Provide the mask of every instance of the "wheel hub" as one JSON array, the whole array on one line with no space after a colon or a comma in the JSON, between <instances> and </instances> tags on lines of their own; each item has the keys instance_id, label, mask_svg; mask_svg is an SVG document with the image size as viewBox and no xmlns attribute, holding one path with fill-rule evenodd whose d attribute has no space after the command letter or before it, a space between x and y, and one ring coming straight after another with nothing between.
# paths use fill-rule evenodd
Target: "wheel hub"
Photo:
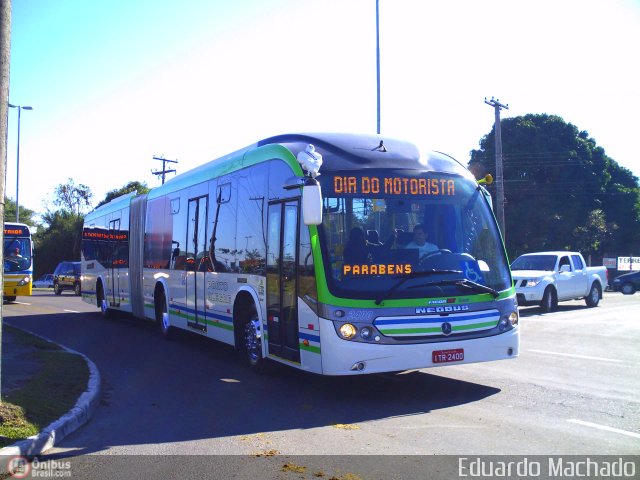
<instances>
[{"instance_id":1,"label":"wheel hub","mask_svg":"<svg viewBox=\"0 0 640 480\"><path fill-rule=\"evenodd\" d=\"M246 351L250 361L254 363L258 361L261 355L261 333L259 320L253 319L248 322L245 326L245 343Z\"/></svg>"}]
</instances>

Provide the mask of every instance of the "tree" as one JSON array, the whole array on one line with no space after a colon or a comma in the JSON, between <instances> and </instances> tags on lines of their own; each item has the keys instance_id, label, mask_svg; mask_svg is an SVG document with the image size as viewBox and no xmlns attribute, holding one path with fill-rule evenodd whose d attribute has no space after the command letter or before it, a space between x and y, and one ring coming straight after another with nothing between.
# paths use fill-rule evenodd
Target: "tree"
<instances>
[{"instance_id":1,"label":"tree","mask_svg":"<svg viewBox=\"0 0 640 480\"><path fill-rule=\"evenodd\" d=\"M14 200L9 198L5 197L4 220L6 222L14 222L16 218L16 204ZM19 222L24 223L30 226L34 226L37 224L33 218L37 213L23 206L20 206L19 215Z\"/></svg>"},{"instance_id":2,"label":"tree","mask_svg":"<svg viewBox=\"0 0 640 480\"><path fill-rule=\"evenodd\" d=\"M89 187L81 184L77 185L69 178L67 183L58 185L54 191L55 197L52 204L63 207L55 211L47 210L41 217L47 227L34 237L35 251L34 271L36 276L48 273L52 273L59 262L67 260L80 261L81 237L84 219L82 212L83 208L90 206L90 202L93 195Z\"/></svg>"},{"instance_id":3,"label":"tree","mask_svg":"<svg viewBox=\"0 0 640 480\"><path fill-rule=\"evenodd\" d=\"M146 183L137 181L131 181L124 186L118 189L112 190L107 193L104 200L103 200L95 207L97 208L105 204L110 202L112 200L128 193L135 192L138 194L144 194L149 192L150 190Z\"/></svg>"},{"instance_id":4,"label":"tree","mask_svg":"<svg viewBox=\"0 0 640 480\"><path fill-rule=\"evenodd\" d=\"M80 260L81 239L84 217L63 209L53 212L49 211L41 216L47 225L46 229L36 234L34 238L35 248L35 256L34 265L36 277L48 273L52 273L59 262L68 260L73 261Z\"/></svg>"},{"instance_id":5,"label":"tree","mask_svg":"<svg viewBox=\"0 0 640 480\"><path fill-rule=\"evenodd\" d=\"M79 216L83 207L90 207L93 195L89 187L83 184L75 185L74 181L69 177L68 183L58 185L54 191L55 197L53 201L54 205L60 206L70 212Z\"/></svg>"},{"instance_id":6,"label":"tree","mask_svg":"<svg viewBox=\"0 0 640 480\"><path fill-rule=\"evenodd\" d=\"M525 116L503 119L501 123L504 161L505 215L507 250L511 258L526 252L557 249L583 250L601 257L606 249L617 249L622 241L640 240L640 191L637 178L606 155L604 150L588 134L556 115L530 114ZM478 176L495 172L495 134L494 129L480 140L480 149L472 151L469 166ZM494 193L494 185L488 188Z\"/></svg>"},{"instance_id":7,"label":"tree","mask_svg":"<svg viewBox=\"0 0 640 480\"><path fill-rule=\"evenodd\" d=\"M612 225L613 235L604 239L602 245L603 252L607 252L607 256L615 257L621 255L625 256L632 255L639 255L638 249L640 245L640 194L638 194L637 179L630 171L614 162L608 168L609 177L603 202L603 209L606 213L607 222Z\"/></svg>"}]
</instances>

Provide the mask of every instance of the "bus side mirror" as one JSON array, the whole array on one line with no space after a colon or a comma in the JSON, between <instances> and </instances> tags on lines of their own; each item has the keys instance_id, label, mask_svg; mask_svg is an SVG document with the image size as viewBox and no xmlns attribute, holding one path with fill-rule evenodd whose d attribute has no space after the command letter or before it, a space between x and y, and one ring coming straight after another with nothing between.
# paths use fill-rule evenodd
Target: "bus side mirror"
<instances>
[{"instance_id":1,"label":"bus side mirror","mask_svg":"<svg viewBox=\"0 0 640 480\"><path fill-rule=\"evenodd\" d=\"M322 195L320 186L316 179L307 178L302 190L302 208L303 220L305 225L320 225L322 222Z\"/></svg>"}]
</instances>

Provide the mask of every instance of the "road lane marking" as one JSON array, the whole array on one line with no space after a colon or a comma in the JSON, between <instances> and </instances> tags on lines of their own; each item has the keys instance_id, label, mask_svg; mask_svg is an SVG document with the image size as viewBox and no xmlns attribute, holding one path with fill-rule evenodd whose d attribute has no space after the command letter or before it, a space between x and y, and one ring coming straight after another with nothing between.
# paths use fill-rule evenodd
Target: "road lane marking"
<instances>
[{"instance_id":1,"label":"road lane marking","mask_svg":"<svg viewBox=\"0 0 640 480\"><path fill-rule=\"evenodd\" d=\"M29 306L33 305L30 303L22 302L18 301L15 301L11 303L23 305Z\"/></svg>"},{"instance_id":2,"label":"road lane marking","mask_svg":"<svg viewBox=\"0 0 640 480\"><path fill-rule=\"evenodd\" d=\"M81 313L81 312L73 310L63 309L64 312L73 313Z\"/></svg>"},{"instance_id":3,"label":"road lane marking","mask_svg":"<svg viewBox=\"0 0 640 480\"><path fill-rule=\"evenodd\" d=\"M575 354L571 354L559 352L554 352L550 351L533 349L528 349L529 352L539 353L551 355L562 356L574 358L593 360L609 362L616 363L624 363L622 360L616 359L607 358Z\"/></svg>"},{"instance_id":4,"label":"road lane marking","mask_svg":"<svg viewBox=\"0 0 640 480\"><path fill-rule=\"evenodd\" d=\"M576 419L568 419L567 421L571 423L594 428L607 431L624 435L629 436L635 438L640 438L640 434L602 425L584 421Z\"/></svg>"}]
</instances>

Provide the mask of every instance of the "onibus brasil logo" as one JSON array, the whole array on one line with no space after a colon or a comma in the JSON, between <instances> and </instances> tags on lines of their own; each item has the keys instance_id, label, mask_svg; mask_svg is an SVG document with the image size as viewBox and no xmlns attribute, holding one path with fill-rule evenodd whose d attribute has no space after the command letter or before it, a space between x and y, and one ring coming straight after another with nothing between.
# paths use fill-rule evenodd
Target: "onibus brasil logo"
<instances>
[{"instance_id":1,"label":"onibus brasil logo","mask_svg":"<svg viewBox=\"0 0 640 480\"><path fill-rule=\"evenodd\" d=\"M16 456L9 459L7 465L7 471L12 478L20 479L41 477L44 478L66 478L71 477L71 465L69 461L52 460L40 461L37 457L30 462L26 457L20 456Z\"/></svg>"}]
</instances>

